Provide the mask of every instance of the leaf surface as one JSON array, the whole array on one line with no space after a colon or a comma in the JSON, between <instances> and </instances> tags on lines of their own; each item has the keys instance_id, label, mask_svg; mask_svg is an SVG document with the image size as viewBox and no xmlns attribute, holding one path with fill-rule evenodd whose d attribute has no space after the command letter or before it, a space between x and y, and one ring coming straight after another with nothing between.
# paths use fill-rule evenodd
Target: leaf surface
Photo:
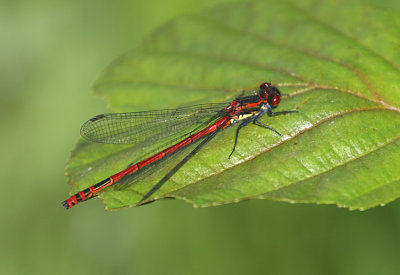
<instances>
[{"instance_id":1,"label":"leaf surface","mask_svg":"<svg viewBox=\"0 0 400 275\"><path fill-rule=\"evenodd\" d=\"M398 11L379 8L361 1L294 1L267 1L227 4L176 19L159 28L143 43L142 47L117 59L96 82L95 93L105 97L113 111L131 111L166 108L209 102L224 102L236 96L244 89L255 87L268 80L291 96L281 101L279 110L299 110L299 113L275 117L263 117L261 121L278 130L284 136L280 136L250 124L241 131L237 149L231 160L227 158L233 146L235 126L224 130L169 180L151 199L170 197L180 198L197 206L206 206L257 198L296 202L334 204L352 209L365 209L392 201L400 196L400 54L400 15ZM123 169L144 152L139 147L95 144L80 140L73 152L66 171L75 193ZM123 190L108 189L100 195L109 210L134 205L156 183L152 176ZM167 172L167 167L158 172Z\"/></svg>"}]
</instances>

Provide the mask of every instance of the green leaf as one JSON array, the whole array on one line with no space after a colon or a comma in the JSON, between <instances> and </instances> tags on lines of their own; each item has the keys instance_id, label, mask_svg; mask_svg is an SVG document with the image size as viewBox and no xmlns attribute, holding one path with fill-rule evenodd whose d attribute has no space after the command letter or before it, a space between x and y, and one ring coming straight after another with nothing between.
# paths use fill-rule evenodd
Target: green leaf
<instances>
[{"instance_id":1,"label":"green leaf","mask_svg":"<svg viewBox=\"0 0 400 275\"><path fill-rule=\"evenodd\" d=\"M198 206L209 206L255 198L295 202L332 204L353 209L365 209L392 201L400 196L400 12L376 7L363 1L269 0L265 1L229 4L175 19L157 30L144 42L142 47L117 59L98 80L95 87L96 94L104 96L113 111L132 111L173 107L202 102L224 102L250 87L255 87L268 80L291 96L281 101L279 110L299 110L299 113L275 117L263 117L262 121L282 133L282 137L251 124L241 131L237 149L231 159L227 158L233 146L235 126L224 130L169 180L151 199L175 197ZM66 170L74 193L124 169L137 156L141 147L94 144L79 140ZM136 204L155 182L151 175L141 183L122 190L107 189L101 195L109 210Z\"/></svg>"}]
</instances>

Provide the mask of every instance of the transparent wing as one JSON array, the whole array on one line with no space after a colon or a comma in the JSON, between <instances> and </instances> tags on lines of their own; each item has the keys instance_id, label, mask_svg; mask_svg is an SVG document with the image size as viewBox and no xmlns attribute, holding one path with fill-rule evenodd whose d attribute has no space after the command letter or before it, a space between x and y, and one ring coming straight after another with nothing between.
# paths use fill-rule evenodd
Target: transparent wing
<instances>
[{"instance_id":1,"label":"transparent wing","mask_svg":"<svg viewBox=\"0 0 400 275\"><path fill-rule=\"evenodd\" d=\"M131 188L137 193L139 193L143 196L156 184L185 158L192 153L195 148L205 139L211 140L218 132L214 132L201 138L190 144L180 149L153 163L142 168L137 172L126 176L115 184L106 190L118 191L125 190ZM167 191L173 189L172 187L167 187ZM137 186L138 183L141 186Z\"/></svg>"},{"instance_id":2,"label":"transparent wing","mask_svg":"<svg viewBox=\"0 0 400 275\"><path fill-rule=\"evenodd\" d=\"M139 112L117 113L103 114L96 116L84 123L81 129L81 135L87 139L92 141L101 143L122 144L155 143L168 137L181 136L196 130L200 127L208 124L224 114L223 110L229 103L216 103L214 104L202 104L174 109L169 109Z\"/></svg>"}]
</instances>

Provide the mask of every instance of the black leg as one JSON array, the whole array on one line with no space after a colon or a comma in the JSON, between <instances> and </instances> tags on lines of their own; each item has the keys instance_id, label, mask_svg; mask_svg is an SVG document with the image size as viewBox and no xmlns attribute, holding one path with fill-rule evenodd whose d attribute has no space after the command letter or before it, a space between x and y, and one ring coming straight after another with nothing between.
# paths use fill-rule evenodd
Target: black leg
<instances>
[{"instance_id":1,"label":"black leg","mask_svg":"<svg viewBox=\"0 0 400 275\"><path fill-rule=\"evenodd\" d=\"M269 116L274 116L284 114L292 113L296 113L299 111L295 110L297 111L287 111L273 112L271 107L269 106L271 105L267 105L267 109L266 109L268 113Z\"/></svg>"},{"instance_id":2,"label":"black leg","mask_svg":"<svg viewBox=\"0 0 400 275\"><path fill-rule=\"evenodd\" d=\"M247 125L254 120L252 119L254 118L248 118L239 125L236 131L235 141L234 144L233 149L228 158L229 160L231 156L234 153L237 143L239 132L241 128Z\"/></svg>"},{"instance_id":3,"label":"black leg","mask_svg":"<svg viewBox=\"0 0 400 275\"><path fill-rule=\"evenodd\" d=\"M299 112L297 111L289 111L273 112L271 107L267 104L266 107L268 108L263 109L255 116L248 118L239 125L237 129L233 149L228 158L229 160L236 148L239 132L241 128L247 125L251 122L252 122L256 125L273 131L279 135L282 136L278 131L271 127L270 127L259 121L259 118L263 116L266 112L270 116L274 116L282 114L293 113Z\"/></svg>"},{"instance_id":4,"label":"black leg","mask_svg":"<svg viewBox=\"0 0 400 275\"><path fill-rule=\"evenodd\" d=\"M273 131L276 133L280 136L282 136L278 131L273 128L268 126L261 122L257 120L254 120L253 123L258 126L260 126Z\"/></svg>"},{"instance_id":5,"label":"black leg","mask_svg":"<svg viewBox=\"0 0 400 275\"><path fill-rule=\"evenodd\" d=\"M275 112L269 113L270 116L274 116L284 114L292 113L296 113L299 111L281 111L279 112Z\"/></svg>"},{"instance_id":6,"label":"black leg","mask_svg":"<svg viewBox=\"0 0 400 275\"><path fill-rule=\"evenodd\" d=\"M263 123L259 121L259 118L266 113L268 113L269 116L274 116L282 114L292 113L299 112L297 111L289 111L273 112L271 107L269 106L271 105L266 105L266 109L262 110L255 118L254 116L253 122L255 125L260 126L273 131L279 135L282 136L278 131L271 127L270 127Z\"/></svg>"}]
</instances>

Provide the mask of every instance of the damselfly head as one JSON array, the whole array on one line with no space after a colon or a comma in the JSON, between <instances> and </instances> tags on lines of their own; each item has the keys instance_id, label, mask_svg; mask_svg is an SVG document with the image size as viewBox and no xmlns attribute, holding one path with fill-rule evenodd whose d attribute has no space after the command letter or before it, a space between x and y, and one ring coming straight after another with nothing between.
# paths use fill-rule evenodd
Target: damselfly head
<instances>
[{"instance_id":1,"label":"damselfly head","mask_svg":"<svg viewBox=\"0 0 400 275\"><path fill-rule=\"evenodd\" d=\"M279 89L274 86L271 85L271 83L267 82L260 84L260 91L259 93L262 98L268 102L271 106L272 107L276 107L279 105L280 101L280 93Z\"/></svg>"}]
</instances>

